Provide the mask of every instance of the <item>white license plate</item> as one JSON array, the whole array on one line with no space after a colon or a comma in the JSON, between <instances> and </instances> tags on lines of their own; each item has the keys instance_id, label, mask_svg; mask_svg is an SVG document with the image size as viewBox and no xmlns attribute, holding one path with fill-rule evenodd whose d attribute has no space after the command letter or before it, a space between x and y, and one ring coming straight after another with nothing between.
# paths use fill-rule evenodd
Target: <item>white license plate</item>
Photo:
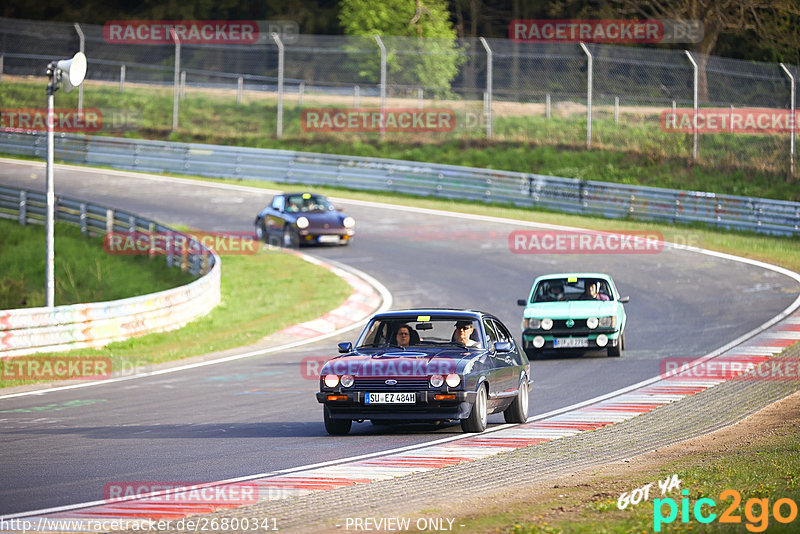
<instances>
[{"instance_id":1,"label":"white license plate","mask_svg":"<svg viewBox=\"0 0 800 534\"><path fill-rule=\"evenodd\" d=\"M416 401L416 394L413 392L403 392L397 393L391 392L393 393L367 393L365 396L365 404L414 404Z\"/></svg>"},{"instance_id":2,"label":"white license plate","mask_svg":"<svg viewBox=\"0 0 800 534\"><path fill-rule=\"evenodd\" d=\"M589 346L588 342L588 338L555 338L553 344L554 348L586 348Z\"/></svg>"},{"instance_id":3,"label":"white license plate","mask_svg":"<svg viewBox=\"0 0 800 534\"><path fill-rule=\"evenodd\" d=\"M318 236L318 242L323 243L337 243L340 241L340 237L337 235L322 235Z\"/></svg>"}]
</instances>

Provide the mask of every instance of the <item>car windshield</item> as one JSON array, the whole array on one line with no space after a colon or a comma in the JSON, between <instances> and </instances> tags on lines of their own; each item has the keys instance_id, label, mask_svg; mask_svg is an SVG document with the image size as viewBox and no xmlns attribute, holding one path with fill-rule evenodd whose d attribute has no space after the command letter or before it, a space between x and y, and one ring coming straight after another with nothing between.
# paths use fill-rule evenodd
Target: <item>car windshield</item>
<instances>
[{"instance_id":1,"label":"car windshield","mask_svg":"<svg viewBox=\"0 0 800 534\"><path fill-rule=\"evenodd\" d=\"M546 279L539 282L533 292L530 302L534 303L585 300L613 300L613 294L605 280L594 278L567 277L561 278ZM591 289L592 284L596 284L597 292Z\"/></svg>"},{"instance_id":2,"label":"car windshield","mask_svg":"<svg viewBox=\"0 0 800 534\"><path fill-rule=\"evenodd\" d=\"M358 342L358 347L427 347L439 345L447 345L468 346L476 348L484 348L484 344L482 339L477 321L470 317L449 316L445 317L432 317L424 315L412 315L407 317L375 318L365 329Z\"/></svg>"},{"instance_id":3,"label":"car windshield","mask_svg":"<svg viewBox=\"0 0 800 534\"><path fill-rule=\"evenodd\" d=\"M307 194L287 195L285 200L286 212L305 212L332 211L334 208L327 199L327 198L321 195Z\"/></svg>"}]
</instances>

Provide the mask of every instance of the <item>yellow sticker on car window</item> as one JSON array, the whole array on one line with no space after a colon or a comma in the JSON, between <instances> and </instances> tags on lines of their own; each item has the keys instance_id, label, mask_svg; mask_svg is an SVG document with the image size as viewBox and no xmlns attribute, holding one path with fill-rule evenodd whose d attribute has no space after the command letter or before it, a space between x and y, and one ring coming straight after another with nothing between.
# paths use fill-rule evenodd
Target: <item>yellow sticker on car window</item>
<instances>
[{"instance_id":1,"label":"yellow sticker on car window","mask_svg":"<svg viewBox=\"0 0 800 534\"><path fill-rule=\"evenodd\" d=\"M568 283L577 283L578 279L577 277L569 277L568 279Z\"/></svg>"},{"instance_id":2,"label":"yellow sticker on car window","mask_svg":"<svg viewBox=\"0 0 800 534\"><path fill-rule=\"evenodd\" d=\"M307 193L306 193L302 195L302 198L305 199L310 199L311 197L311 195Z\"/></svg>"},{"instance_id":3,"label":"yellow sticker on car window","mask_svg":"<svg viewBox=\"0 0 800 534\"><path fill-rule=\"evenodd\" d=\"M430 321L430 316L425 315L421 315L417 317L417 322L425 322Z\"/></svg>"}]
</instances>

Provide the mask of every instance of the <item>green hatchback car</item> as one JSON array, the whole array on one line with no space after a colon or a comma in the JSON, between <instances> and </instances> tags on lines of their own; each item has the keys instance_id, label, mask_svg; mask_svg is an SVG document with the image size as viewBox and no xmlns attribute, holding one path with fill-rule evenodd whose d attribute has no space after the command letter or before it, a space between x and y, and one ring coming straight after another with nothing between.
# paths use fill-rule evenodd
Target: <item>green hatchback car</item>
<instances>
[{"instance_id":1,"label":"green hatchback car","mask_svg":"<svg viewBox=\"0 0 800 534\"><path fill-rule=\"evenodd\" d=\"M629 301L629 297L621 297L609 275L598 273L561 273L541 276L534 281L529 297L517 301L520 306L525 306L522 324L523 348L530 359L538 359L543 351L556 351L564 349L593 350L606 349L609 357L619 357L625 345L626 315L623 304Z\"/></svg>"}]
</instances>

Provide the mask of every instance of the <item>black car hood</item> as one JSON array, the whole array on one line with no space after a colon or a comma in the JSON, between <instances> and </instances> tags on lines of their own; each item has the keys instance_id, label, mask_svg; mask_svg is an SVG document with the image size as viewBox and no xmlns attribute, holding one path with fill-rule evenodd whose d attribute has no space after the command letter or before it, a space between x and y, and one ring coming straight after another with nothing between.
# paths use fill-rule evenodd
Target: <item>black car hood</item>
<instances>
[{"instance_id":1,"label":"black car hood","mask_svg":"<svg viewBox=\"0 0 800 534\"><path fill-rule=\"evenodd\" d=\"M306 217L309 222L309 228L324 228L328 225L331 228L342 228L342 217L340 213L336 211L317 211L315 212L306 212L295 215Z\"/></svg>"},{"instance_id":2,"label":"black car hood","mask_svg":"<svg viewBox=\"0 0 800 534\"><path fill-rule=\"evenodd\" d=\"M485 350L470 349L454 346L431 348L427 346L423 349L413 348L404 350L400 348L360 349L329 361L323 366L322 374L348 374L359 377L412 376L429 376L435 374L446 375L452 373L462 373L465 366L468 362L483 355Z\"/></svg>"}]
</instances>

